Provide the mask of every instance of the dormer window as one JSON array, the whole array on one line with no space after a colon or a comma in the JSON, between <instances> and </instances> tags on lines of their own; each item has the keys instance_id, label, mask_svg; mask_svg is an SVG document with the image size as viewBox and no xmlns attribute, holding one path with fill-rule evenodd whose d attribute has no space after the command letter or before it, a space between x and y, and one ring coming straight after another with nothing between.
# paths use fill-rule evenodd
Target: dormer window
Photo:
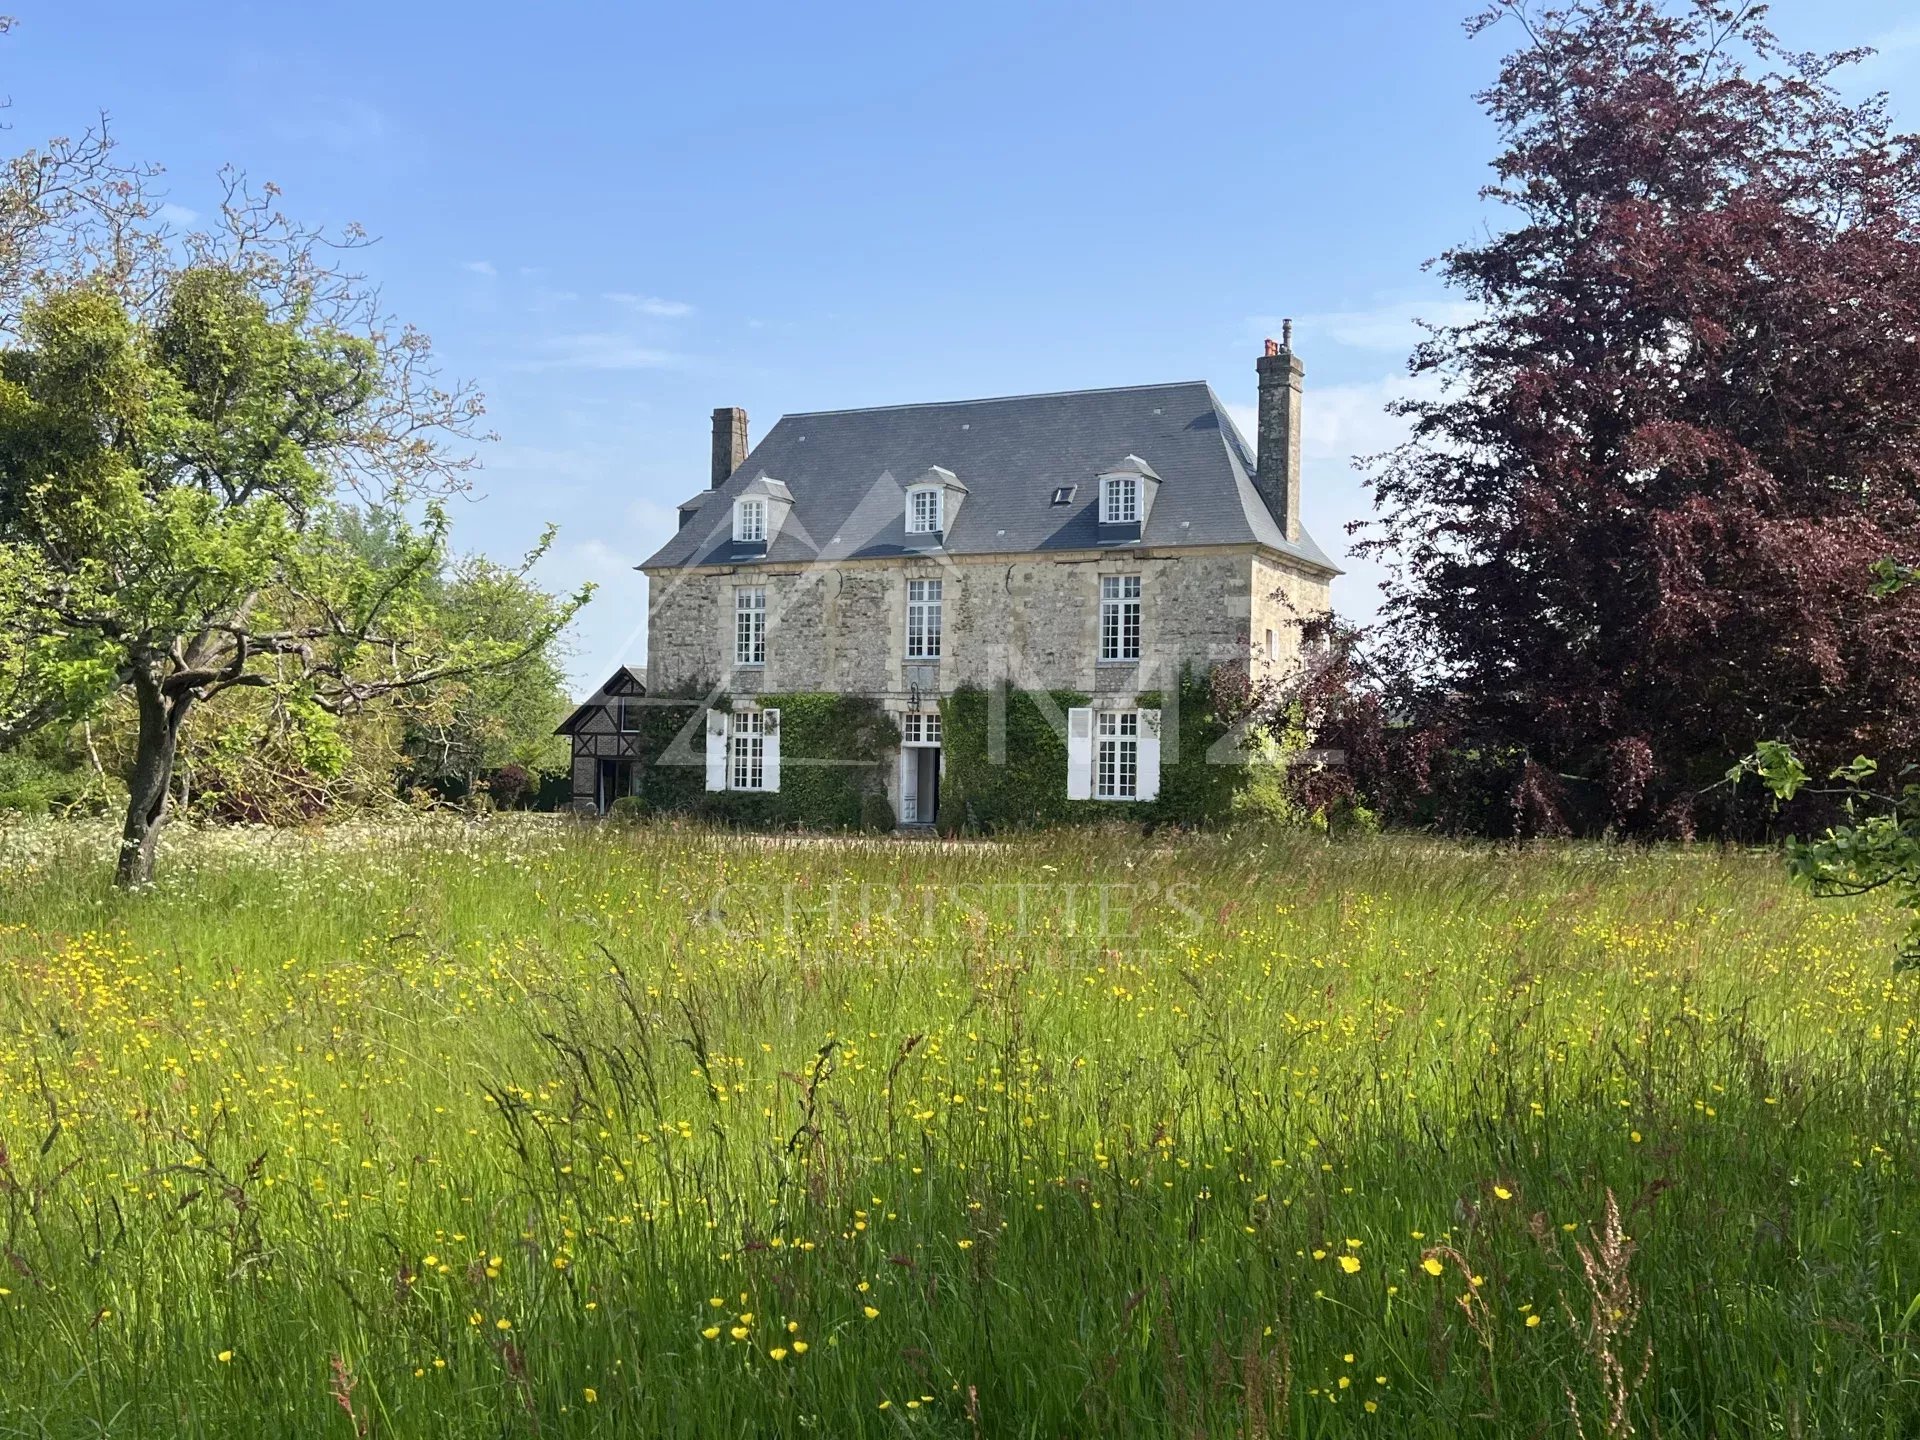
<instances>
[{"instance_id":1,"label":"dormer window","mask_svg":"<svg viewBox=\"0 0 1920 1440\"><path fill-rule=\"evenodd\" d=\"M1105 524L1132 524L1140 521L1139 478L1132 475L1111 475L1104 478L1102 483L1100 523Z\"/></svg>"},{"instance_id":2,"label":"dormer window","mask_svg":"<svg viewBox=\"0 0 1920 1440\"><path fill-rule=\"evenodd\" d=\"M942 488L930 485L910 489L907 498L907 532L913 534L936 534L944 531L944 493Z\"/></svg>"},{"instance_id":3,"label":"dormer window","mask_svg":"<svg viewBox=\"0 0 1920 1440\"><path fill-rule=\"evenodd\" d=\"M764 543L767 538L767 501L763 498L744 498L736 501L734 509L734 541L745 543Z\"/></svg>"}]
</instances>

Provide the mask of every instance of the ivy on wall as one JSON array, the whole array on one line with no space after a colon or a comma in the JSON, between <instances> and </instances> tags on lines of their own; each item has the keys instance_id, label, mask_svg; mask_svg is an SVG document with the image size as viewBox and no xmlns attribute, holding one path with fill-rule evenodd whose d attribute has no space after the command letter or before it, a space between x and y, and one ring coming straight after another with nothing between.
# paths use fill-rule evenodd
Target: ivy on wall
<instances>
[{"instance_id":1,"label":"ivy on wall","mask_svg":"<svg viewBox=\"0 0 1920 1440\"><path fill-rule=\"evenodd\" d=\"M1082 692L1002 689L998 698L981 687L962 687L941 700L944 766L938 823L944 834L1107 822L1200 826L1250 818L1287 819L1283 761L1301 743L1293 728L1236 733L1206 677L1183 671L1175 696L1143 691L1134 703L1162 712L1161 784L1157 799L1143 803L1067 799L1066 712L1091 702ZM704 711L731 708L731 697L701 691L681 697L652 696L640 712L634 801L620 803L623 811L682 813L727 824L761 828L882 829L895 823L884 794L902 737L892 717L872 698L815 692L762 695L758 702L781 711L781 790L776 793L706 791ZM997 705L1004 705L1005 745L996 759L990 739Z\"/></svg>"},{"instance_id":2,"label":"ivy on wall","mask_svg":"<svg viewBox=\"0 0 1920 1440\"><path fill-rule=\"evenodd\" d=\"M1257 729L1242 737L1219 711L1209 679L1184 670L1172 705L1162 692L1143 692L1134 698L1138 707L1162 710L1161 782L1158 797L1151 802L1074 801L1067 799L1066 711L1091 703L1087 694L1067 691L1032 692L1002 688L998 702L1005 708L1005 754L997 761L989 751L996 697L983 687L961 687L942 701L942 740L945 757L939 826L946 833L1119 820L1132 822L1197 826L1237 818L1283 818L1286 810L1281 762L1291 742Z\"/></svg>"},{"instance_id":3,"label":"ivy on wall","mask_svg":"<svg viewBox=\"0 0 1920 1440\"><path fill-rule=\"evenodd\" d=\"M721 823L768 828L851 829L876 826L885 803L886 780L900 740L898 728L876 700L867 697L811 692L756 696L760 705L781 710L781 789L777 792L710 792L705 789L705 710L731 708L731 697L702 691L689 697L655 697L644 707L635 741L637 810L681 812ZM892 825L892 811L886 810L885 824Z\"/></svg>"}]
</instances>

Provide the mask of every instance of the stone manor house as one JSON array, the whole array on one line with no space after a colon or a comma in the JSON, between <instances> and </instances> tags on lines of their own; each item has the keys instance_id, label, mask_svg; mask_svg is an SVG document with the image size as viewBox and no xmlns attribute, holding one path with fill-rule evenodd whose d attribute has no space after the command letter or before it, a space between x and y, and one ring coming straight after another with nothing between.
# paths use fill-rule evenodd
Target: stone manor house
<instances>
[{"instance_id":1,"label":"stone manor house","mask_svg":"<svg viewBox=\"0 0 1920 1440\"><path fill-rule=\"evenodd\" d=\"M1295 663L1302 620L1327 611L1335 566L1300 526L1302 364L1291 351L1291 328L1259 358L1257 457L1207 383L1194 382L786 415L751 449L744 410L714 411L711 486L679 506L679 531L640 567L649 580L648 668L625 667L569 717L575 807L602 811L629 788L645 696L711 691L704 736L690 739L710 790L778 790L781 783L780 713L756 697L821 691L872 697L896 720L902 738L886 794L903 825L933 820L942 774L940 699L964 684L1082 693L1090 703L1067 711L1067 796L1123 804L1155 798L1159 773L1159 712L1135 701L1176 682L1183 666L1247 665L1271 675Z\"/></svg>"}]
</instances>

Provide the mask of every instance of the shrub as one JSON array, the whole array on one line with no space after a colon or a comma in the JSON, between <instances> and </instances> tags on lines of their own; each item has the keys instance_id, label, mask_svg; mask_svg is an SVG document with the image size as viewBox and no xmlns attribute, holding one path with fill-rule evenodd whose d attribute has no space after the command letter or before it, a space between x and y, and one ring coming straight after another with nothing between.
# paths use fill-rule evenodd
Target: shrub
<instances>
[{"instance_id":1,"label":"shrub","mask_svg":"<svg viewBox=\"0 0 1920 1440\"><path fill-rule=\"evenodd\" d=\"M0 812L6 812L38 816L47 814L50 807L46 795L38 790L22 787L0 792Z\"/></svg>"},{"instance_id":2,"label":"shrub","mask_svg":"<svg viewBox=\"0 0 1920 1440\"><path fill-rule=\"evenodd\" d=\"M883 792L868 793L862 801L861 828L868 833L884 833L896 828L897 820L893 807Z\"/></svg>"},{"instance_id":3,"label":"shrub","mask_svg":"<svg viewBox=\"0 0 1920 1440\"><path fill-rule=\"evenodd\" d=\"M642 820L648 815L648 804L643 796L630 794L616 798L609 807L607 813L607 818L612 821L632 824Z\"/></svg>"},{"instance_id":4,"label":"shrub","mask_svg":"<svg viewBox=\"0 0 1920 1440\"><path fill-rule=\"evenodd\" d=\"M525 767L517 763L510 762L493 773L486 781L486 788L497 806L503 809L517 809L522 800L534 786L534 780Z\"/></svg>"}]
</instances>

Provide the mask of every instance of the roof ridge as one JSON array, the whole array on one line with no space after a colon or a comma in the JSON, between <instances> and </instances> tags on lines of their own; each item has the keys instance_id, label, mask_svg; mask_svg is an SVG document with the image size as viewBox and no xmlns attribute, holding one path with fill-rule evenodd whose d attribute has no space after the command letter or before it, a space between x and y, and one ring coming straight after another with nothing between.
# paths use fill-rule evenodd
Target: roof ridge
<instances>
[{"instance_id":1,"label":"roof ridge","mask_svg":"<svg viewBox=\"0 0 1920 1440\"><path fill-rule=\"evenodd\" d=\"M957 400L917 402L802 412L785 412L781 420L919 408L943 408L1000 403L1017 400L1064 398L1070 396L1116 394L1128 392L1198 386L1211 390L1210 383L1203 380L1180 380L1120 386L1071 389L1046 392L1032 392Z\"/></svg>"}]
</instances>

